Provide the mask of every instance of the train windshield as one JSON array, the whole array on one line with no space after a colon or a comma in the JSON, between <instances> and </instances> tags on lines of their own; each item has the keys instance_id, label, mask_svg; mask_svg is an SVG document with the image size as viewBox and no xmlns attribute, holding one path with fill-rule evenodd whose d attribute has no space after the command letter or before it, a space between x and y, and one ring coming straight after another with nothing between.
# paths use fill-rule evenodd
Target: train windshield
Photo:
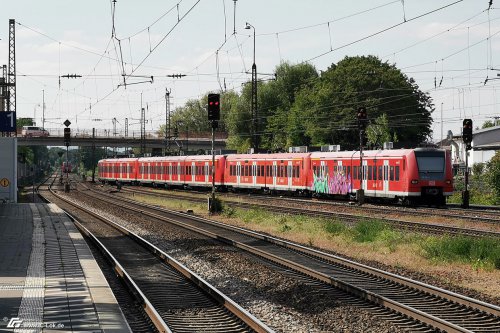
<instances>
[{"instance_id":1,"label":"train windshield","mask_svg":"<svg viewBox=\"0 0 500 333\"><path fill-rule=\"evenodd\" d=\"M445 157L444 152L440 151L415 151L415 154L417 161L420 179L431 180L438 180L444 178L445 168Z\"/></svg>"}]
</instances>

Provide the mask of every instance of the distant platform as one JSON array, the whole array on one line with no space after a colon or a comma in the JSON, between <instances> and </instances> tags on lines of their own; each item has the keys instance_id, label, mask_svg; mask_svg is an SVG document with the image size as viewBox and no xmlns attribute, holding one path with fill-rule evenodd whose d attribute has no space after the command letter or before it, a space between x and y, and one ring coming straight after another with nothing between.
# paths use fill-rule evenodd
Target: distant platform
<instances>
[{"instance_id":1,"label":"distant platform","mask_svg":"<svg viewBox=\"0 0 500 333\"><path fill-rule=\"evenodd\" d=\"M0 332L68 332L130 332L130 329L109 286L83 238L73 224L60 208L53 204L33 203L31 204L0 204Z\"/></svg>"}]
</instances>

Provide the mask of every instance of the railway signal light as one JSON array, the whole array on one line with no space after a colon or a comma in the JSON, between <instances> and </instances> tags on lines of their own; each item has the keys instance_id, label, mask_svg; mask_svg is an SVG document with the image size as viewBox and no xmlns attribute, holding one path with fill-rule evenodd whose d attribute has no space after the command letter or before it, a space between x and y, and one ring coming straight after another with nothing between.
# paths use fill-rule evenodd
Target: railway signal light
<instances>
[{"instance_id":1,"label":"railway signal light","mask_svg":"<svg viewBox=\"0 0 500 333\"><path fill-rule=\"evenodd\" d=\"M469 147L473 137L472 133L473 127L473 123L471 119L464 119L463 122L463 129L462 134L463 142Z\"/></svg>"},{"instance_id":2,"label":"railway signal light","mask_svg":"<svg viewBox=\"0 0 500 333\"><path fill-rule=\"evenodd\" d=\"M213 121L220 120L220 94L208 94L208 120Z\"/></svg>"},{"instance_id":3,"label":"railway signal light","mask_svg":"<svg viewBox=\"0 0 500 333\"><path fill-rule=\"evenodd\" d=\"M364 130L366 127L368 120L367 115L367 111L365 107L359 107L357 111L358 127L360 130Z\"/></svg>"},{"instance_id":4,"label":"railway signal light","mask_svg":"<svg viewBox=\"0 0 500 333\"><path fill-rule=\"evenodd\" d=\"M67 128L64 128L64 141L65 145L69 145L71 140L70 138L71 136L71 129L69 127L65 127Z\"/></svg>"}]
</instances>

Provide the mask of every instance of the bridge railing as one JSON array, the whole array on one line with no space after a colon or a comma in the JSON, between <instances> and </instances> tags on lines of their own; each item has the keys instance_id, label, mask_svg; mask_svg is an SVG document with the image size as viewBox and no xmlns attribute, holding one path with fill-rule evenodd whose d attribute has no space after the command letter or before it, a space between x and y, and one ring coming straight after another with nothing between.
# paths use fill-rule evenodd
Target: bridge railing
<instances>
[{"instance_id":1,"label":"bridge railing","mask_svg":"<svg viewBox=\"0 0 500 333\"><path fill-rule=\"evenodd\" d=\"M96 137L105 138L103 137L112 138L114 137L119 138L141 139L141 131L128 131L128 135L126 137L124 130L118 130L114 133L113 130L101 129L96 129L95 132ZM185 132L179 132L177 139L183 140L192 139L211 139L211 132ZM92 129L87 129L71 128L71 137L89 138L92 137ZM46 128L50 135L50 136L63 137L64 133L63 128ZM163 135L160 138L158 131L146 131L145 135L146 139L164 139ZM227 133L215 132L215 139L227 139Z\"/></svg>"}]
</instances>

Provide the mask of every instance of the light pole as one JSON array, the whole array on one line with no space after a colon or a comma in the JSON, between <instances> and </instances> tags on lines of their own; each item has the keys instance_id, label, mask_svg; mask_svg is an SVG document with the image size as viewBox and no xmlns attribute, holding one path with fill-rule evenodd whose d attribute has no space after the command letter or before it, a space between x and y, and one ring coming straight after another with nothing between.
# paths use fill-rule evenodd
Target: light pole
<instances>
[{"instance_id":1,"label":"light pole","mask_svg":"<svg viewBox=\"0 0 500 333\"><path fill-rule=\"evenodd\" d=\"M45 100L44 95L45 97L44 90L42 90L42 129L45 129L44 125L45 123Z\"/></svg>"},{"instance_id":2,"label":"light pole","mask_svg":"<svg viewBox=\"0 0 500 333\"><path fill-rule=\"evenodd\" d=\"M245 29L253 29L253 54L252 77L252 96L251 100L252 116L252 145L254 149L254 152L257 152L259 144L258 141L258 127L257 104L257 72L255 60L255 52L256 48L255 45L256 37L255 39L256 34L254 26L247 22L246 23Z\"/></svg>"}]
</instances>

